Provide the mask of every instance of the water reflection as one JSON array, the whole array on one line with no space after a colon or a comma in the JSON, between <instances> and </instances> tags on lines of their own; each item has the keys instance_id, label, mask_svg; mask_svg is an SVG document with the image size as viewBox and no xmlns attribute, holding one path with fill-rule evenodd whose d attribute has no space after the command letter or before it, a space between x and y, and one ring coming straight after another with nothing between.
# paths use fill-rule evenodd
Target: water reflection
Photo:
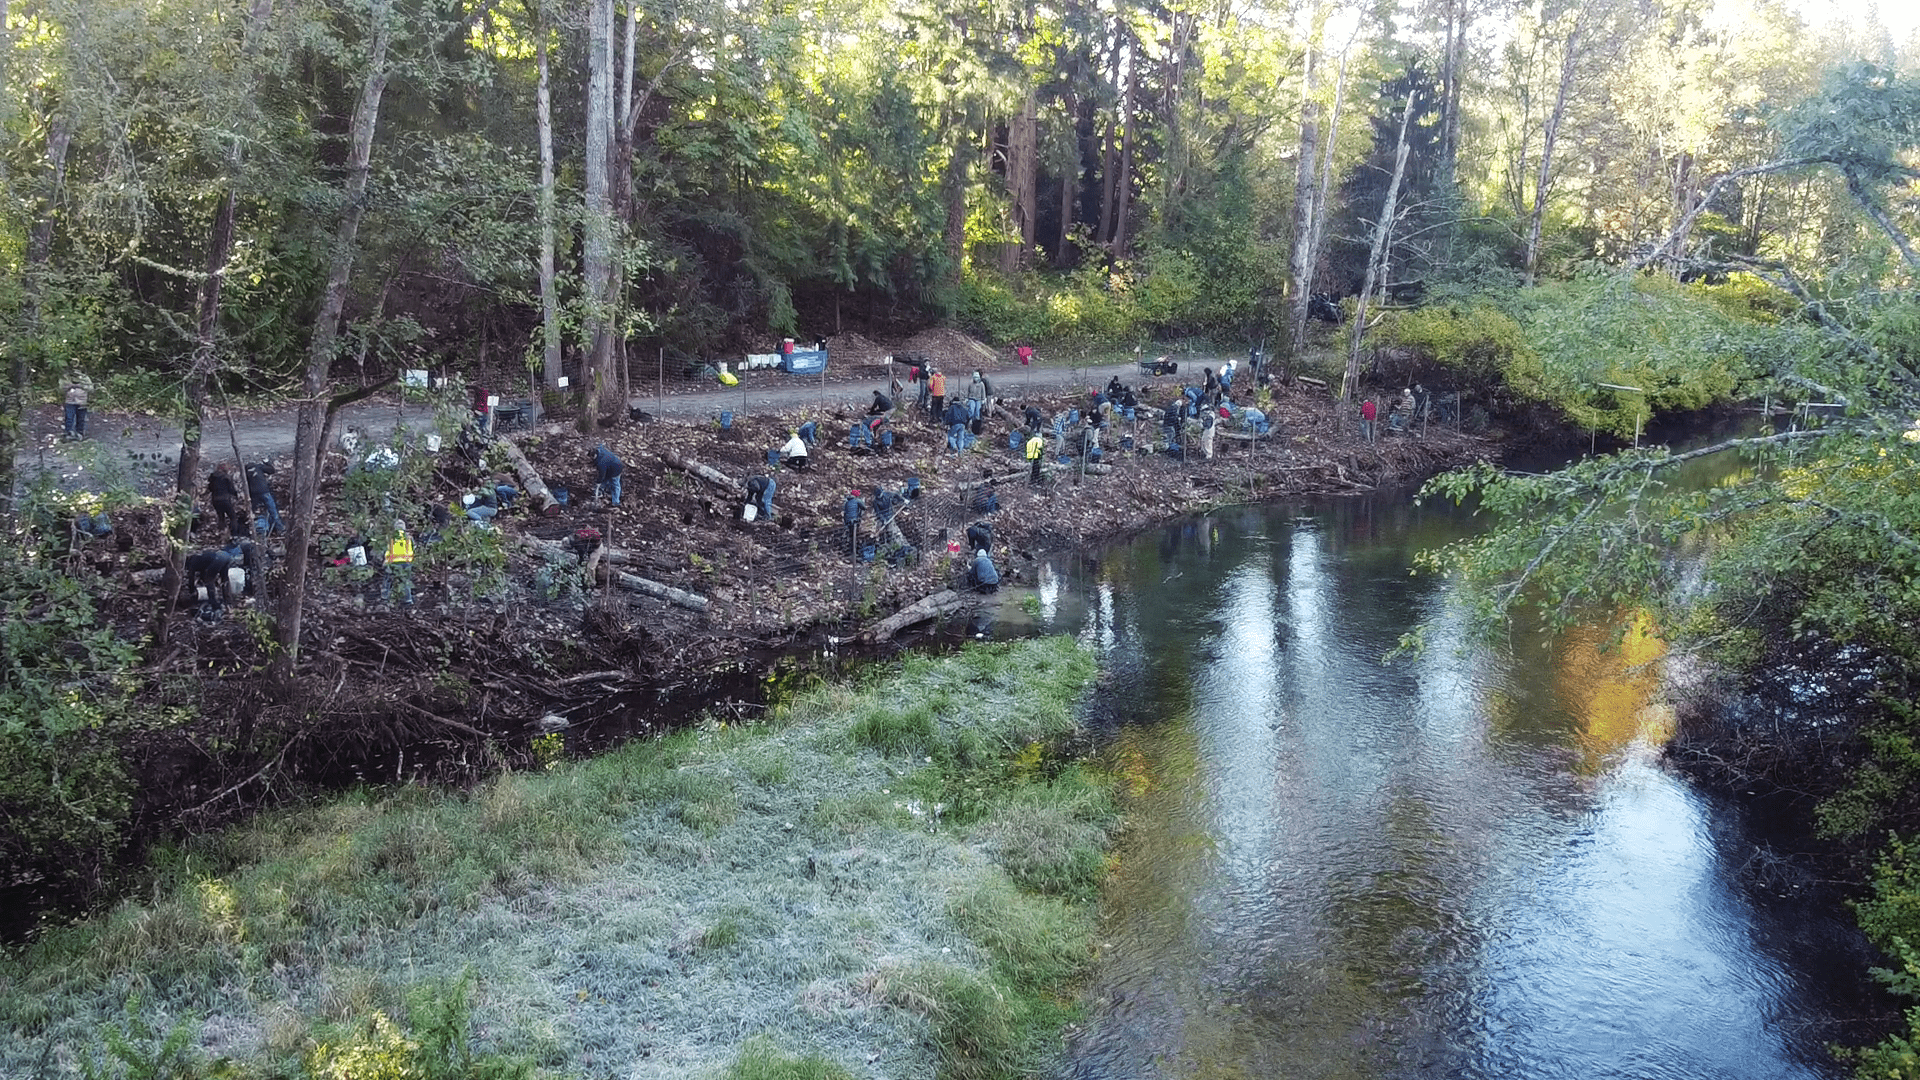
<instances>
[{"instance_id":1,"label":"water reflection","mask_svg":"<svg viewBox=\"0 0 1920 1080\"><path fill-rule=\"evenodd\" d=\"M1042 609L1053 628L1074 631L1104 654L1110 674L1099 708L1117 724L1113 760L1136 800L1105 903L1092 1020L1061 1071L1071 1077L1809 1077L1835 1075L1815 1038L1782 1034L1829 1009L1805 963L1784 964L1755 943L1754 918L1722 867L1711 816L1697 795L1655 762L1665 716L1653 703L1660 642L1641 627L1615 642L1598 630L1500 652L1468 648L1443 585L1407 575L1411 551L1461 534L1467 518L1384 496L1311 508L1242 508L1152 534L1096 563L1066 562L1043 575ZM1418 621L1431 626L1427 652L1392 666L1379 659Z\"/></svg>"}]
</instances>

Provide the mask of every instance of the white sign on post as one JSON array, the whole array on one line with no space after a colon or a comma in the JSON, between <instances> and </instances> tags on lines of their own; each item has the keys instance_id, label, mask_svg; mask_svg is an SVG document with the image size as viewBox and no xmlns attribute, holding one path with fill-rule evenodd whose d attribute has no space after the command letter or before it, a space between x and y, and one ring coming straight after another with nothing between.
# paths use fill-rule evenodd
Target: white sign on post
<instances>
[{"instance_id":1,"label":"white sign on post","mask_svg":"<svg viewBox=\"0 0 1920 1080\"><path fill-rule=\"evenodd\" d=\"M486 400L489 408L498 407L500 399L497 395L489 395Z\"/></svg>"},{"instance_id":2,"label":"white sign on post","mask_svg":"<svg viewBox=\"0 0 1920 1080\"><path fill-rule=\"evenodd\" d=\"M557 387L563 389L569 387L569 378L565 376L560 376L557 380Z\"/></svg>"},{"instance_id":3,"label":"white sign on post","mask_svg":"<svg viewBox=\"0 0 1920 1080\"><path fill-rule=\"evenodd\" d=\"M429 372L425 369L406 369L403 373L403 384L408 387L415 388L424 388L428 386Z\"/></svg>"}]
</instances>

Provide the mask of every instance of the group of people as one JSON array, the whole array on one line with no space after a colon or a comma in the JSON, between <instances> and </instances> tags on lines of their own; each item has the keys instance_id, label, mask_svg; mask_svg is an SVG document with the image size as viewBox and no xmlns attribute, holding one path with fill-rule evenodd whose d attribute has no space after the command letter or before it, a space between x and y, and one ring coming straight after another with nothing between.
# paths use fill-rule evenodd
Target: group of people
<instances>
[{"instance_id":1,"label":"group of people","mask_svg":"<svg viewBox=\"0 0 1920 1080\"><path fill-rule=\"evenodd\" d=\"M1423 385L1417 383L1411 387L1404 387L1389 409L1387 424L1389 430L1408 431L1426 415L1431 404L1431 396ZM1360 431L1362 440L1368 443L1376 442L1378 435L1378 404L1369 397L1360 407Z\"/></svg>"}]
</instances>

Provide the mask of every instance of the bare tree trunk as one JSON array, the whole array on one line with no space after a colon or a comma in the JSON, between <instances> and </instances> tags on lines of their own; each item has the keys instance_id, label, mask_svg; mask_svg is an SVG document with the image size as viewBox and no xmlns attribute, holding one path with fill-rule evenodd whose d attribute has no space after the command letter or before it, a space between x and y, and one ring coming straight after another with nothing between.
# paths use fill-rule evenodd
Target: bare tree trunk
<instances>
[{"instance_id":1,"label":"bare tree trunk","mask_svg":"<svg viewBox=\"0 0 1920 1080\"><path fill-rule=\"evenodd\" d=\"M966 186L967 164L971 149L968 134L964 129L953 133L953 144L942 185L946 202L945 246L949 262L948 276L949 284L957 286L961 279L965 264Z\"/></svg>"},{"instance_id":2,"label":"bare tree trunk","mask_svg":"<svg viewBox=\"0 0 1920 1080\"><path fill-rule=\"evenodd\" d=\"M1064 269L1071 265L1073 227L1075 215L1075 193L1083 167L1083 151L1079 136L1079 102L1070 85L1063 92L1062 104L1064 118L1072 151L1071 161L1063 166L1059 196L1060 216L1059 242L1054 263L1056 268Z\"/></svg>"},{"instance_id":3,"label":"bare tree trunk","mask_svg":"<svg viewBox=\"0 0 1920 1080\"><path fill-rule=\"evenodd\" d=\"M1410 92L1405 104L1396 152L1395 165L1380 217L1376 223L1363 287L1357 300L1356 312L1350 328L1349 352L1340 390L1340 400L1352 402L1358 388L1360 347L1365 328L1369 297L1373 290L1397 209L1397 200L1409 153L1407 134L1412 114L1414 95Z\"/></svg>"},{"instance_id":4,"label":"bare tree trunk","mask_svg":"<svg viewBox=\"0 0 1920 1080\"><path fill-rule=\"evenodd\" d=\"M1035 241L1038 203L1037 180L1038 125L1037 114L1037 93L1029 87L1019 115L1009 124L1006 181L1011 199L1014 224L1019 237L1018 245L1003 257L1003 270L1014 271L1029 258Z\"/></svg>"},{"instance_id":5,"label":"bare tree trunk","mask_svg":"<svg viewBox=\"0 0 1920 1080\"><path fill-rule=\"evenodd\" d=\"M5 508L5 517L12 518L16 482L15 455L24 421L27 389L30 378L29 353L43 351L39 333L46 286L46 270L50 259L56 212L63 191L67 157L73 134L70 115L61 108L49 120L42 193L37 201L35 220L29 231L23 278L24 321L29 341L12 343L12 359L4 416L0 418L0 506Z\"/></svg>"},{"instance_id":6,"label":"bare tree trunk","mask_svg":"<svg viewBox=\"0 0 1920 1080\"><path fill-rule=\"evenodd\" d=\"M1445 18L1446 38L1443 48L1442 83L1442 122L1441 165L1442 187L1450 187L1456 178L1460 135L1460 102L1462 53L1469 20L1466 0L1448 0Z\"/></svg>"},{"instance_id":7,"label":"bare tree trunk","mask_svg":"<svg viewBox=\"0 0 1920 1080\"><path fill-rule=\"evenodd\" d=\"M584 400L577 426L582 433L592 433L608 398L614 397L618 381L612 377L612 335L610 325L614 271L609 162L613 131L612 0L590 0L588 18L588 86L585 107L585 207L583 269L586 312L583 327L589 358L583 377Z\"/></svg>"},{"instance_id":8,"label":"bare tree trunk","mask_svg":"<svg viewBox=\"0 0 1920 1080\"><path fill-rule=\"evenodd\" d=\"M1323 244L1332 191L1334 169L1350 56L1349 48L1343 52L1336 84L1336 92L1327 133L1321 144L1321 175L1315 203L1315 217L1311 235L1310 264L1316 267Z\"/></svg>"},{"instance_id":9,"label":"bare tree trunk","mask_svg":"<svg viewBox=\"0 0 1920 1080\"><path fill-rule=\"evenodd\" d=\"M1296 165L1296 184L1293 211L1293 233L1289 271L1290 288L1289 304L1288 371L1305 347L1313 263L1313 225L1316 215L1315 169L1318 161L1320 107L1314 96L1318 64L1315 47L1309 45L1306 55L1301 104L1301 116Z\"/></svg>"},{"instance_id":10,"label":"bare tree trunk","mask_svg":"<svg viewBox=\"0 0 1920 1080\"><path fill-rule=\"evenodd\" d=\"M292 500L281 602L275 632L277 647L272 677L283 698L292 695L302 626L309 549L314 531L326 404L324 400L356 254L357 233L365 208L369 167L381 100L389 76L387 54L391 36L390 18L392 0L373 0L370 14L372 43L367 74L350 123L348 171L344 202L332 246L329 274L312 332L298 415L292 477Z\"/></svg>"},{"instance_id":11,"label":"bare tree trunk","mask_svg":"<svg viewBox=\"0 0 1920 1080\"><path fill-rule=\"evenodd\" d=\"M218 325L224 273L234 242L237 185L244 158L244 144L236 138L228 152L226 186L211 226L207 251L207 272L198 297L195 346L184 387L187 409L176 476L174 517L168 530L169 544L161 597L150 632L154 645L165 645L181 586L201 457L207 386L216 366ZM242 53L250 59L253 55L255 38L272 14L272 0L254 0L243 30Z\"/></svg>"},{"instance_id":12,"label":"bare tree trunk","mask_svg":"<svg viewBox=\"0 0 1920 1080\"><path fill-rule=\"evenodd\" d=\"M1558 131L1563 117L1577 65L1579 41L1583 27L1577 23L1569 31L1554 105L1545 122L1542 148L1535 186L1533 205L1530 217L1524 264L1524 284L1530 286L1535 283L1545 206L1550 193L1551 171Z\"/></svg>"},{"instance_id":13,"label":"bare tree trunk","mask_svg":"<svg viewBox=\"0 0 1920 1080\"><path fill-rule=\"evenodd\" d=\"M535 29L538 78L536 97L536 117L540 159L540 182L539 203L540 225L539 278L542 307L543 378L546 389L555 387L563 373L563 359L556 279L557 205L551 105L549 49L550 29L544 19L544 5Z\"/></svg>"},{"instance_id":14,"label":"bare tree trunk","mask_svg":"<svg viewBox=\"0 0 1920 1080\"><path fill-rule=\"evenodd\" d=\"M1910 271L1920 273L1920 256L1916 256L1911 240L1894 222L1888 215L1866 183L1862 181L1853 168L1843 168L1849 191L1862 208L1875 222L1889 238L1900 252Z\"/></svg>"},{"instance_id":15,"label":"bare tree trunk","mask_svg":"<svg viewBox=\"0 0 1920 1080\"><path fill-rule=\"evenodd\" d=\"M1110 246L1113 236L1114 206L1118 165L1118 115L1108 117L1103 139L1101 168L1099 175L1101 190L1099 217L1094 236L1095 242L1102 246ZM1115 20L1115 40L1112 54L1110 87L1117 101L1120 89L1121 21Z\"/></svg>"},{"instance_id":16,"label":"bare tree trunk","mask_svg":"<svg viewBox=\"0 0 1920 1080\"><path fill-rule=\"evenodd\" d=\"M1695 189L1694 174L1695 157L1691 152L1682 150L1677 154L1669 176L1670 198L1674 227L1669 237L1666 255L1675 260L1683 258L1690 238L1692 223L1697 218L1692 212L1697 193Z\"/></svg>"},{"instance_id":17,"label":"bare tree trunk","mask_svg":"<svg viewBox=\"0 0 1920 1080\"><path fill-rule=\"evenodd\" d=\"M1126 86L1121 103L1123 130L1115 198L1116 208L1112 246L1112 254L1117 258L1125 258L1130 251L1129 214L1133 176L1133 166L1137 132L1134 104L1138 82L1139 55L1137 45L1128 51L1128 66Z\"/></svg>"}]
</instances>

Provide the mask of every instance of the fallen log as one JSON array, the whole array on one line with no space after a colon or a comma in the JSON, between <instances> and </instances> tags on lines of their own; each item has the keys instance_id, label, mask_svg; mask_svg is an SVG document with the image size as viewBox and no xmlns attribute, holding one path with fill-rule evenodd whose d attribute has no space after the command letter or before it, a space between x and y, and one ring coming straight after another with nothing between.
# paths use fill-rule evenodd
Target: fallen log
<instances>
[{"instance_id":1,"label":"fallen log","mask_svg":"<svg viewBox=\"0 0 1920 1080\"><path fill-rule=\"evenodd\" d=\"M992 485L1017 480L1030 474L1030 466L1015 471L1000 475L987 477L980 480L964 482L955 485L954 490L961 495ZM1048 462L1048 467L1052 467L1054 463Z\"/></svg>"},{"instance_id":2,"label":"fallen log","mask_svg":"<svg viewBox=\"0 0 1920 1080\"><path fill-rule=\"evenodd\" d=\"M503 436L494 439L513 467L523 492L532 499L539 514L543 516L557 515L560 511L560 505L540 475L513 441Z\"/></svg>"},{"instance_id":3,"label":"fallen log","mask_svg":"<svg viewBox=\"0 0 1920 1080\"><path fill-rule=\"evenodd\" d=\"M706 612L711 604L706 597L621 571L601 566L595 580L604 583L609 582L622 588L659 599L693 611Z\"/></svg>"},{"instance_id":4,"label":"fallen log","mask_svg":"<svg viewBox=\"0 0 1920 1080\"><path fill-rule=\"evenodd\" d=\"M584 564L594 581L601 584L612 583L628 590L655 597L694 611L705 612L710 604L709 598L632 574L611 569L607 564L636 565L639 561L629 552L601 544ZM511 535L512 542L535 557L574 556L574 552L564 542L543 540L523 535Z\"/></svg>"},{"instance_id":5,"label":"fallen log","mask_svg":"<svg viewBox=\"0 0 1920 1080\"><path fill-rule=\"evenodd\" d=\"M697 461L683 457L673 451L664 451L659 456L664 463L684 471L728 492L730 495L737 496L744 490L742 482L735 480L716 470Z\"/></svg>"},{"instance_id":6,"label":"fallen log","mask_svg":"<svg viewBox=\"0 0 1920 1080\"><path fill-rule=\"evenodd\" d=\"M964 602L956 591L949 589L926 596L875 624L860 635L867 642L879 642L887 640L906 627L950 613L960 608Z\"/></svg>"},{"instance_id":7,"label":"fallen log","mask_svg":"<svg viewBox=\"0 0 1920 1080\"><path fill-rule=\"evenodd\" d=\"M552 540L542 540L538 538L519 534L512 534L513 541L524 550L537 557L546 558L577 555L565 541ZM645 565L643 561L626 549L603 545L594 553L590 553L590 558L597 554L600 560L610 564L624 566Z\"/></svg>"}]
</instances>

